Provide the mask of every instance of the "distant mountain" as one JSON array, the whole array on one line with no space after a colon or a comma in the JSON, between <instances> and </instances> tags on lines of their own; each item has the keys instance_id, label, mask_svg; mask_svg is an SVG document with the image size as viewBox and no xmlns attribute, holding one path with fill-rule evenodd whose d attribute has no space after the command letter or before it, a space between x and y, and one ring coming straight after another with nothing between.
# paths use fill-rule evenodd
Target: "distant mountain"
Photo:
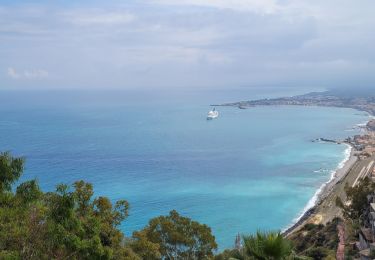
<instances>
[{"instance_id":1,"label":"distant mountain","mask_svg":"<svg viewBox=\"0 0 375 260\"><path fill-rule=\"evenodd\" d=\"M362 98L375 97L375 86L369 87L364 87L358 86L360 87L342 88L334 88L326 92L329 93L327 94L338 96L336 97L349 98L357 97Z\"/></svg>"}]
</instances>

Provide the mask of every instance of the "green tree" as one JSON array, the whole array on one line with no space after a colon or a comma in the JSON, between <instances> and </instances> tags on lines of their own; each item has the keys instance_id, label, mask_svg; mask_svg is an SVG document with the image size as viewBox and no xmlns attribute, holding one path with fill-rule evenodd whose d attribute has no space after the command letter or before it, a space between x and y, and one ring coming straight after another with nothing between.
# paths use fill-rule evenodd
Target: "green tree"
<instances>
[{"instance_id":1,"label":"green tree","mask_svg":"<svg viewBox=\"0 0 375 260\"><path fill-rule=\"evenodd\" d=\"M46 200L48 211L47 219L48 227L48 235L51 239L48 242L48 250L54 258L85 259L125 259L125 256L130 254L130 250L125 250L123 242L124 236L118 228L118 225L128 216L128 203L125 201L117 201L114 207L108 198L100 197L92 200L93 190L91 184L80 181L74 184L75 190L71 191L67 185L58 185L55 193L49 193Z\"/></svg>"},{"instance_id":2,"label":"green tree","mask_svg":"<svg viewBox=\"0 0 375 260\"><path fill-rule=\"evenodd\" d=\"M19 185L16 190L16 198L22 203L31 203L36 201L41 198L43 194L39 187L39 186L36 180L30 180L32 181L27 181Z\"/></svg>"},{"instance_id":3,"label":"green tree","mask_svg":"<svg viewBox=\"0 0 375 260\"><path fill-rule=\"evenodd\" d=\"M143 259L153 260L154 259L161 259L160 246L158 243L151 242L147 237L147 233L146 229L141 231L135 231L133 234L133 241L130 242L130 247Z\"/></svg>"},{"instance_id":4,"label":"green tree","mask_svg":"<svg viewBox=\"0 0 375 260\"><path fill-rule=\"evenodd\" d=\"M211 233L211 229L207 226L199 223L188 218L180 216L174 209L168 216L161 216L150 220L148 225L142 231L133 233L134 240L133 249L137 252L139 252L142 244L146 243L147 241L151 242L146 245L155 251L156 247L155 245L158 245L160 254L162 259L193 259L208 259L213 257L213 253L217 246L215 238ZM157 258L156 254L150 258L152 259Z\"/></svg>"},{"instance_id":5,"label":"green tree","mask_svg":"<svg viewBox=\"0 0 375 260\"><path fill-rule=\"evenodd\" d=\"M10 153L0 153L0 245L0 259L16 259L20 258L27 259L45 259L42 248L45 231L45 208L41 202L43 193L40 190L37 181L33 180L22 183L16 188L16 193L12 193L12 186L19 178L22 174L24 166L24 159L13 157Z\"/></svg>"},{"instance_id":6,"label":"green tree","mask_svg":"<svg viewBox=\"0 0 375 260\"><path fill-rule=\"evenodd\" d=\"M24 159L20 157L18 158L13 157L9 152L1 152L0 155L0 193L6 192L10 191L13 183L18 180L21 175L23 171L24 165Z\"/></svg>"},{"instance_id":7,"label":"green tree","mask_svg":"<svg viewBox=\"0 0 375 260\"><path fill-rule=\"evenodd\" d=\"M345 186L345 191L346 195L347 203L343 202L340 197L336 197L336 205L341 208L342 208L343 212L345 218L350 219L353 221L358 221L363 216L367 209L368 209L369 205L367 197L374 192L375 187L375 183L374 183L367 177L359 182L356 186L352 187L348 185Z\"/></svg>"},{"instance_id":8,"label":"green tree","mask_svg":"<svg viewBox=\"0 0 375 260\"><path fill-rule=\"evenodd\" d=\"M243 250L234 249L228 250L230 249L227 249L220 253L221 254L216 255L214 259L217 260L245 260L246 258L243 253Z\"/></svg>"},{"instance_id":9,"label":"green tree","mask_svg":"<svg viewBox=\"0 0 375 260\"><path fill-rule=\"evenodd\" d=\"M12 157L9 153L0 153L0 259L122 259L137 260L141 259L124 241L124 236L118 228L128 215L129 204L124 200L117 201L114 205L109 199L104 197L93 198L93 188L91 184L80 181L74 183L73 188L63 184L58 185L55 192L43 193L40 189L36 180L27 181L20 184L12 193L12 186L21 176L24 166L24 159Z\"/></svg>"}]
</instances>

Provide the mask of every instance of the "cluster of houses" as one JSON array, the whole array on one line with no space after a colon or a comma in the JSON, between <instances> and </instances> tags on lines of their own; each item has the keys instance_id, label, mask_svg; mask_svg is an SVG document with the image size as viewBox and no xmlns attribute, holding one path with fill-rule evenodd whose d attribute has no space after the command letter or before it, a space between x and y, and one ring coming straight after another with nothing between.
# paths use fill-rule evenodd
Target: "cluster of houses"
<instances>
[{"instance_id":1,"label":"cluster of houses","mask_svg":"<svg viewBox=\"0 0 375 260\"><path fill-rule=\"evenodd\" d=\"M369 156L370 156L375 153L375 133L371 131L365 135L359 135L354 137L354 144L358 150L362 151L362 154Z\"/></svg>"},{"instance_id":2,"label":"cluster of houses","mask_svg":"<svg viewBox=\"0 0 375 260\"><path fill-rule=\"evenodd\" d=\"M372 156L375 152L375 131L374 127L375 123L375 120L372 120L367 124L366 129L366 134L362 135L357 135L352 138L350 138L346 139L346 142L350 143L356 150L360 152L359 155L360 158L366 158Z\"/></svg>"}]
</instances>

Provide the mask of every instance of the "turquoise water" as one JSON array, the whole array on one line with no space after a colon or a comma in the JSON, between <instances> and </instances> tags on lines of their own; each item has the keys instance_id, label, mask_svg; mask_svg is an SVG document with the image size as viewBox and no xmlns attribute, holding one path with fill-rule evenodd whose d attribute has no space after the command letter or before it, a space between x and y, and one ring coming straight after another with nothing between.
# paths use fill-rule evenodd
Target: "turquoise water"
<instances>
[{"instance_id":1,"label":"turquoise water","mask_svg":"<svg viewBox=\"0 0 375 260\"><path fill-rule=\"evenodd\" d=\"M220 118L209 122L204 119L210 103L214 103L288 94L295 94L296 90L271 91L257 90L247 91L240 89L236 91L218 91L213 94L208 90L172 93L112 92L74 92L16 91L0 92L0 150L10 150L16 154L28 157L24 179L37 178L44 190L53 190L56 183L70 183L82 179L93 183L97 195L109 196L112 200L127 199L131 204L130 216L121 226L126 235L144 226L150 218L167 213L172 209L211 226L221 249L232 246L236 233L247 233L262 229L282 229L288 226L301 212L319 187L330 178L331 173L345 157L346 146L311 142L315 137L342 138L358 133L354 126L367 120L367 114L349 109L305 107L259 107L243 110L227 107L219 107Z\"/></svg>"}]
</instances>

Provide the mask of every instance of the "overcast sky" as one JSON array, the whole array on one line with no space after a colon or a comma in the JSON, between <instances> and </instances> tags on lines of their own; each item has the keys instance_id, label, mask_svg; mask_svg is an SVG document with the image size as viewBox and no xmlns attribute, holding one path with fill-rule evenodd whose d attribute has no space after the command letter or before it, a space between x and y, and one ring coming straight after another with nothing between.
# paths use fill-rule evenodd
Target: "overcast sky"
<instances>
[{"instance_id":1,"label":"overcast sky","mask_svg":"<svg viewBox=\"0 0 375 260\"><path fill-rule=\"evenodd\" d=\"M253 86L296 86L324 88L347 86L372 86L375 82L375 0L310 0L153 0L95 1L91 0L51 1L0 0L0 88L152 88L156 87L175 88Z\"/></svg>"}]
</instances>

